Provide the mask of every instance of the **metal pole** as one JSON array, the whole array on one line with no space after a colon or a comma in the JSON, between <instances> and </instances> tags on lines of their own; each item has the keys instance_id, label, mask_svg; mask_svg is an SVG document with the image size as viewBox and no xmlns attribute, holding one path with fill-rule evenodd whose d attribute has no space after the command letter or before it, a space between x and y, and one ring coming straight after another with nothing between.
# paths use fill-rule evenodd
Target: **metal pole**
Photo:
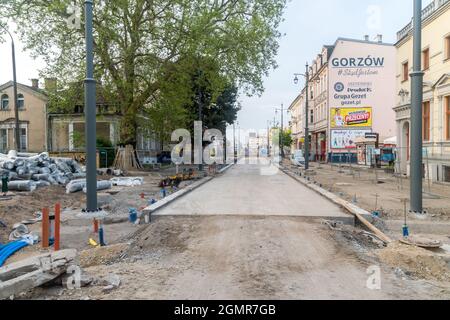
<instances>
[{"instance_id":1,"label":"metal pole","mask_svg":"<svg viewBox=\"0 0 450 320\"><path fill-rule=\"evenodd\" d=\"M268 119L267 124L267 157L270 157L270 122Z\"/></svg>"},{"instance_id":2,"label":"metal pole","mask_svg":"<svg viewBox=\"0 0 450 320\"><path fill-rule=\"evenodd\" d=\"M17 151L21 151L20 140L20 131L19 114L18 93L17 84L16 67L15 50L15 46L13 38L10 33L12 44L12 53L13 75L13 81L14 101L15 123L15 131L16 149Z\"/></svg>"},{"instance_id":3,"label":"metal pole","mask_svg":"<svg viewBox=\"0 0 450 320\"><path fill-rule=\"evenodd\" d=\"M13 76L13 92L14 98L13 96L14 101L15 123L15 147L17 151L21 151L20 148L20 131L19 114L18 95L17 84L16 67L15 48L15 44L14 39L8 29L4 26L0 26L3 29L7 32L11 39L12 60Z\"/></svg>"},{"instance_id":4,"label":"metal pole","mask_svg":"<svg viewBox=\"0 0 450 320\"><path fill-rule=\"evenodd\" d=\"M309 94L308 90L309 84L309 67L307 62L306 66L306 70L305 77L306 81L305 106L305 141L304 145L305 149L305 170L309 170L309 123L308 119L309 115Z\"/></svg>"},{"instance_id":5,"label":"metal pole","mask_svg":"<svg viewBox=\"0 0 450 320\"><path fill-rule=\"evenodd\" d=\"M204 141L203 140L203 115L202 111L203 105L202 106L203 95L201 90L200 88L199 95L199 111L198 109L199 120L201 123L201 141ZM201 142L201 144L198 151L199 155L198 155L200 160L199 167L199 172L202 172L203 170L203 142Z\"/></svg>"},{"instance_id":6,"label":"metal pole","mask_svg":"<svg viewBox=\"0 0 450 320\"><path fill-rule=\"evenodd\" d=\"M237 163L236 154L236 136L235 127L235 123L233 123L233 156L235 165Z\"/></svg>"},{"instance_id":7,"label":"metal pole","mask_svg":"<svg viewBox=\"0 0 450 320\"><path fill-rule=\"evenodd\" d=\"M283 119L284 107L282 103L281 105L281 127L280 138L280 142L281 158L283 159L285 155L284 152L284 117Z\"/></svg>"},{"instance_id":8,"label":"metal pole","mask_svg":"<svg viewBox=\"0 0 450 320\"><path fill-rule=\"evenodd\" d=\"M423 158L422 151L423 147L422 126L422 114L423 92L423 72L421 66L421 54L422 50L421 46L422 20L421 16L422 10L422 0L414 0L414 12L413 51L413 71L410 75L411 79L411 160L410 197L411 211L420 213L423 212L422 175L422 162Z\"/></svg>"},{"instance_id":9,"label":"metal pole","mask_svg":"<svg viewBox=\"0 0 450 320\"><path fill-rule=\"evenodd\" d=\"M87 212L95 212L98 210L97 201L97 180L96 147L96 82L94 78L93 51L93 0L85 0L85 26L86 48L86 68L85 91L85 111L86 123L85 127L86 141L86 167L87 209L86 207Z\"/></svg>"}]
</instances>

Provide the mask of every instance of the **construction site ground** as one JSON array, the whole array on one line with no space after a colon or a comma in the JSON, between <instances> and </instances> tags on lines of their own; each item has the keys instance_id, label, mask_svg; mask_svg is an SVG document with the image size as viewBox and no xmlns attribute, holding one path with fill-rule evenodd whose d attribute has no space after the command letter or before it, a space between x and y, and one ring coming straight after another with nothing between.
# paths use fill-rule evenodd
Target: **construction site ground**
<instances>
[{"instance_id":1,"label":"construction site ground","mask_svg":"<svg viewBox=\"0 0 450 320\"><path fill-rule=\"evenodd\" d=\"M52 213L56 203L60 203L62 208L61 221L61 249L71 248L80 250L88 248L90 238L98 240L98 235L94 233L92 220L77 217L86 206L85 193L81 192L67 194L64 186L51 186L31 192L10 192L11 199L0 201L0 219L7 227L0 227L0 243L7 243L13 225L25 220L36 218L36 212L42 212L43 207L49 207ZM161 198L159 184L161 180L176 173L176 169L172 166L156 171L129 172L126 176L137 176L145 178L143 185L131 187L114 187L110 190L103 191L98 193L98 205L104 209L108 214L104 224L105 241L112 244L122 237L126 236L135 231L138 227L128 222L130 208L140 209L147 206L150 199L158 200ZM27 247L15 255L6 262L10 263L20 260L41 250L39 246ZM37 235L41 235L41 223L36 223L28 226L30 231ZM179 187L182 188L194 182L192 181L183 181ZM110 176L100 176L99 179L110 179ZM140 198L143 193L145 198Z\"/></svg>"},{"instance_id":2,"label":"construction site ground","mask_svg":"<svg viewBox=\"0 0 450 320\"><path fill-rule=\"evenodd\" d=\"M186 207L186 214L157 216L151 224L141 226L104 248L96 248L81 252L81 263L84 273L95 279L114 277L120 279L120 284L113 289L95 283L73 291L60 286L50 286L29 291L16 298L21 299L287 299L450 299L450 277L447 264L435 254L426 250L400 244L396 242L387 247L369 235L362 228L343 225L332 228L321 220L306 221L301 217L282 215L280 211L291 210L288 199L295 196L295 191L276 206L278 215L265 214L260 216L230 215L204 215L195 213L195 206ZM249 186L251 181L259 180L254 166L237 165L207 184L226 185L237 194L242 185ZM252 193L256 200L256 206L263 208L267 197L260 192L261 187L271 189L275 195L284 189L282 173L278 173L279 177L271 177L264 183L257 183L243 198ZM381 284L380 290L371 290L367 285L372 267L380 268ZM203 200L206 210L220 204L220 193L216 198L206 196ZM306 187L299 183L294 187L298 193L306 193ZM329 200L318 198L316 206ZM314 204L307 204L306 210L314 210ZM239 208L239 196L236 200L235 208ZM203 192L200 187L192 193ZM163 210L170 210L171 204Z\"/></svg>"},{"instance_id":3,"label":"construction site ground","mask_svg":"<svg viewBox=\"0 0 450 320\"><path fill-rule=\"evenodd\" d=\"M311 163L312 172L310 179L340 197L370 212L377 211L381 217L374 222L378 228L395 239L402 238L402 229L405 219L405 209L404 200L410 198L410 180L404 176L398 177L391 173L387 173L382 169L377 170L370 168L352 165L338 165ZM411 234L432 238L441 241L450 247L450 184L432 183L425 179L423 183L423 197L425 214L409 213L409 201L406 206L407 210L406 217ZM302 172L302 170L285 161L283 165L293 172Z\"/></svg>"}]
</instances>

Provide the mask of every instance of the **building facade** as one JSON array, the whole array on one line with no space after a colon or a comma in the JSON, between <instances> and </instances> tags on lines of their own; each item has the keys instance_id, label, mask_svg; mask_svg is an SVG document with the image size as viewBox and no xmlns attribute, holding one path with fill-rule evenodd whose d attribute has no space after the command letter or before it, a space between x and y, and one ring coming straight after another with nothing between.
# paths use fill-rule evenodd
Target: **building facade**
<instances>
[{"instance_id":1,"label":"building facade","mask_svg":"<svg viewBox=\"0 0 450 320\"><path fill-rule=\"evenodd\" d=\"M47 113L47 104L48 100L45 91L39 89L37 80L33 80L31 86L18 83L18 100L19 114L20 136L20 151L25 152L39 152L47 150L47 123L46 119ZM13 82L11 81L0 86L0 152L6 152L12 149L16 149L15 136L15 108L14 99Z\"/></svg>"},{"instance_id":2,"label":"building facade","mask_svg":"<svg viewBox=\"0 0 450 320\"><path fill-rule=\"evenodd\" d=\"M84 152L85 120L83 96L83 84L78 84L79 98L69 107L59 108L57 104L50 107L49 94L54 94L56 89L56 79L45 79L45 87L40 89L38 80L33 78L31 86L18 83L18 96L21 151L35 153L46 151L57 153L78 152ZM0 152L5 153L15 148L15 120L14 105L13 82L11 81L0 86ZM108 105L101 96L97 96L97 138L110 142L114 146L119 143L120 122L122 117L114 106ZM161 150L160 142L155 134L144 129L139 129L137 145L138 153L143 163L154 162L157 155Z\"/></svg>"},{"instance_id":3,"label":"building facade","mask_svg":"<svg viewBox=\"0 0 450 320\"><path fill-rule=\"evenodd\" d=\"M303 149L304 143L304 136L305 124L304 120L305 114L305 89L304 88L300 94L297 97L291 104L288 110L290 115L289 129L290 129L292 137L292 141L291 150L293 151Z\"/></svg>"},{"instance_id":4,"label":"building facade","mask_svg":"<svg viewBox=\"0 0 450 320\"><path fill-rule=\"evenodd\" d=\"M422 120L423 124L424 162L424 175L436 182L450 182L450 0L436 0L423 9L422 16L423 21L422 40L422 65L424 73ZM413 26L411 22L398 32L397 36L398 40L396 44L397 56L396 76L397 98L394 109L396 114L398 145L398 162L397 169L401 174L409 175L410 165L410 150L411 80L410 75L413 63Z\"/></svg>"},{"instance_id":5,"label":"building facade","mask_svg":"<svg viewBox=\"0 0 450 320\"><path fill-rule=\"evenodd\" d=\"M380 35L377 41L359 40L340 38L331 46L324 46L321 52L314 60L309 70L308 115L305 114L305 90L303 90L290 106L292 119L291 126L296 147L302 149L304 140L305 117L308 117L310 135L311 157L312 161L357 162L358 154L356 142L365 138L367 134L377 134L380 142L395 136L395 115L390 104L395 102L395 45L383 43Z\"/></svg>"},{"instance_id":6,"label":"building facade","mask_svg":"<svg viewBox=\"0 0 450 320\"><path fill-rule=\"evenodd\" d=\"M327 147L329 139L329 134L328 130L329 124L329 100L328 93L329 65L329 60L334 50L334 46L324 46L321 52L312 63L309 72L310 77L309 82L310 86L309 93L309 118L311 138L311 154L312 160L323 162L327 160Z\"/></svg>"}]
</instances>

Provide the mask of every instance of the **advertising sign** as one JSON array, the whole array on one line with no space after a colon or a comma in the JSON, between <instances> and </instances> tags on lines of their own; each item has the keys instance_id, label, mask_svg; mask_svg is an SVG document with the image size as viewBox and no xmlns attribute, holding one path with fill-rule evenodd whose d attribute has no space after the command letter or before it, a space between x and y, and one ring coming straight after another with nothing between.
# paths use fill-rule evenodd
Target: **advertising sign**
<instances>
[{"instance_id":1,"label":"advertising sign","mask_svg":"<svg viewBox=\"0 0 450 320\"><path fill-rule=\"evenodd\" d=\"M331 108L331 128L343 128L366 127L372 127L372 107L365 107L363 108Z\"/></svg>"},{"instance_id":2,"label":"advertising sign","mask_svg":"<svg viewBox=\"0 0 450 320\"><path fill-rule=\"evenodd\" d=\"M356 149L356 141L361 138L365 138L365 134L372 131L370 130L331 130L331 149Z\"/></svg>"},{"instance_id":3,"label":"advertising sign","mask_svg":"<svg viewBox=\"0 0 450 320\"><path fill-rule=\"evenodd\" d=\"M328 62L329 77L328 97L329 95L330 114L329 125L330 131L329 148L344 152L348 149L356 153L353 143L342 143L340 139L353 140L361 135L361 130L368 130L379 133L380 137L390 137L394 135L396 130L395 113L392 106L396 105L396 50L394 45L347 39L338 39L332 54ZM344 130L357 130L352 132ZM336 114L339 109L340 115ZM332 130L342 130L334 132Z\"/></svg>"}]
</instances>

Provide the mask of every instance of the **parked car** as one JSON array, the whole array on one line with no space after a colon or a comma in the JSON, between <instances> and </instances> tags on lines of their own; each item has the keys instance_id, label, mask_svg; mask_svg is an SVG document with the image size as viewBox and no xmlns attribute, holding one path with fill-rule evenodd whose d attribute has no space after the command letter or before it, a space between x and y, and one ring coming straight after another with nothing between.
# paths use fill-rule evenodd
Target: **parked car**
<instances>
[{"instance_id":1,"label":"parked car","mask_svg":"<svg viewBox=\"0 0 450 320\"><path fill-rule=\"evenodd\" d=\"M171 152L169 151L164 151L160 153L159 153L157 157L157 158L158 163L166 164L170 164L172 161L171 156Z\"/></svg>"},{"instance_id":2,"label":"parked car","mask_svg":"<svg viewBox=\"0 0 450 320\"><path fill-rule=\"evenodd\" d=\"M291 155L291 162L293 165L300 166L304 166L305 164L305 160L304 155L302 150L295 150Z\"/></svg>"}]
</instances>

